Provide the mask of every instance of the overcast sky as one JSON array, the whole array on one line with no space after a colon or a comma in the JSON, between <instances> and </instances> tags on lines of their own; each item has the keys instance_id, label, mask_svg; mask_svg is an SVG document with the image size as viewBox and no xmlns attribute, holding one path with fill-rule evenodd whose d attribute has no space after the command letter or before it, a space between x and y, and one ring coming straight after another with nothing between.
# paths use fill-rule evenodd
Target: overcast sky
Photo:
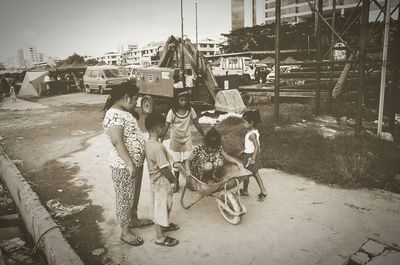
<instances>
[{"instance_id":1,"label":"overcast sky","mask_svg":"<svg viewBox=\"0 0 400 265\"><path fill-rule=\"evenodd\" d=\"M82 55L100 55L109 51L117 51L119 45L135 44L144 45L152 41L165 41L171 34L180 35L180 0L42 0L1 0L0 7L0 60L3 61L8 57L16 55L16 50L26 45L35 45L38 51L50 56L58 57L62 59L75 52ZM195 38L195 2L198 2L198 19L199 39L209 38L218 39L221 33L228 33L231 29L231 0L184 0L184 32L193 42ZM263 0L257 0L258 12L257 19L259 24L263 22ZM247 9L246 16L246 24L251 25L251 0L245 0Z\"/></svg>"}]
</instances>

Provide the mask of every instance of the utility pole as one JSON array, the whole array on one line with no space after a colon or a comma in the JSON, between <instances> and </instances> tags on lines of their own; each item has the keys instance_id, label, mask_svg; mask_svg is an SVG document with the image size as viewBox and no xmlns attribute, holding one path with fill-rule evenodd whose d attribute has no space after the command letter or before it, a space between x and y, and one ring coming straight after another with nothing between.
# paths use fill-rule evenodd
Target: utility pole
<instances>
[{"instance_id":1,"label":"utility pole","mask_svg":"<svg viewBox=\"0 0 400 265\"><path fill-rule=\"evenodd\" d=\"M382 66L381 74L380 93L379 102L378 123L377 133L379 136L382 132L383 113L384 105L385 94L386 78L387 63L388 45L389 36L390 18L391 17L390 12L390 0L385 0L386 11L385 12L385 26L383 40L383 45Z\"/></svg>"},{"instance_id":2,"label":"utility pole","mask_svg":"<svg viewBox=\"0 0 400 265\"><path fill-rule=\"evenodd\" d=\"M323 4L322 0L317 0L317 5L316 22L316 31L315 29L316 37L316 60L321 63L321 17L317 14L323 14L322 12L323 8ZM318 64L316 74L316 82L317 84L315 94L315 114L318 115L320 114L320 95L321 79L320 81L321 73L321 69L320 64Z\"/></svg>"},{"instance_id":3,"label":"utility pole","mask_svg":"<svg viewBox=\"0 0 400 265\"><path fill-rule=\"evenodd\" d=\"M357 94L358 94L357 99L357 108L355 135L360 135L362 127L362 109L364 98L364 81L365 73L364 75L365 70L366 48L368 41L368 24L369 18L370 0L362 0L362 8L360 36L359 62L358 68L359 80L359 84Z\"/></svg>"},{"instance_id":4,"label":"utility pole","mask_svg":"<svg viewBox=\"0 0 400 265\"><path fill-rule=\"evenodd\" d=\"M197 1L195 4L195 16L196 32L196 50L197 48L196 57L196 72L198 71L199 67L199 52L198 35L198 18L197 13L198 15L197 10ZM198 74L197 72L196 74Z\"/></svg>"},{"instance_id":5,"label":"utility pole","mask_svg":"<svg viewBox=\"0 0 400 265\"><path fill-rule=\"evenodd\" d=\"M252 0L252 25L253 27L257 25L257 21L256 6L256 0Z\"/></svg>"},{"instance_id":6,"label":"utility pole","mask_svg":"<svg viewBox=\"0 0 400 265\"><path fill-rule=\"evenodd\" d=\"M276 34L275 41L275 79L274 100L274 111L275 125L277 126L279 123L279 100L280 78L280 26L281 20L280 22L281 10L281 0L276 0L275 15L275 36Z\"/></svg>"},{"instance_id":7,"label":"utility pole","mask_svg":"<svg viewBox=\"0 0 400 265\"><path fill-rule=\"evenodd\" d=\"M181 59L182 77L182 82L184 89L186 85L185 75L185 71L184 73L185 68L184 51L184 38L183 40L184 35L183 20L184 22L183 13L183 0L181 0Z\"/></svg>"},{"instance_id":8,"label":"utility pole","mask_svg":"<svg viewBox=\"0 0 400 265\"><path fill-rule=\"evenodd\" d=\"M334 32L335 28L336 10L336 0L332 0L332 18L331 25L333 30L331 32L331 49L330 58L331 62L330 67L330 79L329 102L329 108L331 111L332 99L332 94L334 87L333 77L334 69L334 48L336 43L335 42L335 36Z\"/></svg>"}]
</instances>

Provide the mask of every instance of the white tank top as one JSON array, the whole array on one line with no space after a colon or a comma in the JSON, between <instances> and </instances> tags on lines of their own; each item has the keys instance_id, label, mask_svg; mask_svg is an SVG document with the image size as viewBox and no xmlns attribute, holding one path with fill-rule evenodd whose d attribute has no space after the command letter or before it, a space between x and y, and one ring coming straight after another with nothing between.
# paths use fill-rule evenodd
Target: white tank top
<instances>
[{"instance_id":1,"label":"white tank top","mask_svg":"<svg viewBox=\"0 0 400 265\"><path fill-rule=\"evenodd\" d=\"M254 133L256 136L257 142L260 147L259 135L260 137L260 135L257 129L255 129L246 133L245 138L244 149L244 153L254 153L255 149L255 147L253 143L250 139L250 135Z\"/></svg>"}]
</instances>

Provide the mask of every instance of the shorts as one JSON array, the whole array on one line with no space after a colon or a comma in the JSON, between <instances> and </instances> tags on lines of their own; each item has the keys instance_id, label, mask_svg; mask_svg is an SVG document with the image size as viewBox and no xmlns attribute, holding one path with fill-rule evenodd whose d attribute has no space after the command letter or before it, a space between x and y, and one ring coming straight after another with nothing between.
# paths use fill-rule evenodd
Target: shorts
<instances>
[{"instance_id":1,"label":"shorts","mask_svg":"<svg viewBox=\"0 0 400 265\"><path fill-rule=\"evenodd\" d=\"M258 156L257 157L254 164L251 165L247 163L253 155L253 153L242 153L240 156L243 161L244 168L250 171L254 174L256 174L260 168L261 169L263 166L262 161L260 160Z\"/></svg>"},{"instance_id":2,"label":"shorts","mask_svg":"<svg viewBox=\"0 0 400 265\"><path fill-rule=\"evenodd\" d=\"M153 196L154 213L153 218L154 223L165 227L169 227L169 215L172 208L173 197L173 193L172 189L171 184L168 179L162 176L152 184Z\"/></svg>"},{"instance_id":3,"label":"shorts","mask_svg":"<svg viewBox=\"0 0 400 265\"><path fill-rule=\"evenodd\" d=\"M182 162L188 159L191 154L191 151L176 152L171 150L168 151L168 152L170 156L171 162L171 166L173 170L174 171L178 171L178 169L174 168L173 165L174 162Z\"/></svg>"}]
</instances>

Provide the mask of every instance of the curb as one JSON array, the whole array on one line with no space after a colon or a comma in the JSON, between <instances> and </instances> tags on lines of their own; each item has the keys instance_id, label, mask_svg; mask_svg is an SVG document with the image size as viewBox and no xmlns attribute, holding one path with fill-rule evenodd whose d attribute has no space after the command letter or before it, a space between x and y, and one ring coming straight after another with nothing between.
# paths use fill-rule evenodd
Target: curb
<instances>
[{"instance_id":1,"label":"curb","mask_svg":"<svg viewBox=\"0 0 400 265\"><path fill-rule=\"evenodd\" d=\"M57 225L40 201L38 195L33 191L28 183L17 168L5 153L4 151L0 146L0 176L2 180L7 187L18 209L28 231L35 242L41 241L40 245L46 257L47 263L50 265L83 265L84 263L67 242L64 238L59 228L56 229Z\"/></svg>"}]
</instances>

